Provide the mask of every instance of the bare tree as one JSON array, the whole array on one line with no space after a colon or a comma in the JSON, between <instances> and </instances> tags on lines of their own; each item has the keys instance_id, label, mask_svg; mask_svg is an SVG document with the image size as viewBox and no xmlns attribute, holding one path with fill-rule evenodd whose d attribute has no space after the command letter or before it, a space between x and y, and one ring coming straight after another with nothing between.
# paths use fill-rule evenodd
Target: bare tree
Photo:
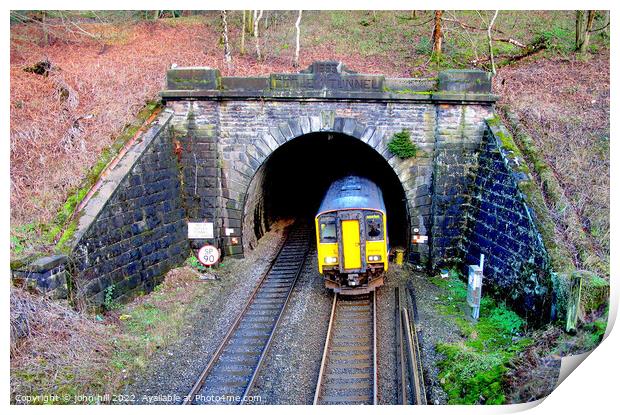
<instances>
[{"instance_id":1,"label":"bare tree","mask_svg":"<svg viewBox=\"0 0 620 415\"><path fill-rule=\"evenodd\" d=\"M247 13L246 24L244 30L245 30L247 34L253 34L254 26L254 16L251 10L248 10Z\"/></svg>"},{"instance_id":2,"label":"bare tree","mask_svg":"<svg viewBox=\"0 0 620 415\"><path fill-rule=\"evenodd\" d=\"M435 56L440 56L442 52L443 31L442 28L442 20L443 10L435 10L434 26L432 40L433 44L432 53Z\"/></svg>"},{"instance_id":3,"label":"bare tree","mask_svg":"<svg viewBox=\"0 0 620 415\"><path fill-rule=\"evenodd\" d=\"M604 25L602 29L607 37L609 38L610 32L610 10L608 10L604 12Z\"/></svg>"},{"instance_id":4,"label":"bare tree","mask_svg":"<svg viewBox=\"0 0 620 415\"><path fill-rule=\"evenodd\" d=\"M222 10L221 12L222 24L223 22L222 34L224 45L224 53L226 64L230 67L232 63L232 60L230 48L228 36L227 15L226 10Z\"/></svg>"},{"instance_id":5,"label":"bare tree","mask_svg":"<svg viewBox=\"0 0 620 415\"><path fill-rule=\"evenodd\" d=\"M590 39L590 35L592 31L595 14L595 10L576 10L576 27L575 50L582 53L586 51L589 45Z\"/></svg>"},{"instance_id":6,"label":"bare tree","mask_svg":"<svg viewBox=\"0 0 620 415\"><path fill-rule=\"evenodd\" d=\"M242 19L241 38L240 50L240 54L243 55L245 54L245 46L246 18L246 10L242 10L243 15Z\"/></svg>"},{"instance_id":7,"label":"bare tree","mask_svg":"<svg viewBox=\"0 0 620 415\"><path fill-rule=\"evenodd\" d=\"M263 59L262 58L260 50L259 28L259 22L263 15L263 10L255 10L254 13L254 35L256 43L256 48L257 58L259 61Z\"/></svg>"},{"instance_id":8,"label":"bare tree","mask_svg":"<svg viewBox=\"0 0 620 415\"><path fill-rule=\"evenodd\" d=\"M499 11L500 10L496 10L488 26L487 32L487 36L489 51L490 60L491 64L491 69L494 76L496 74L496 70L493 52L492 45L492 28L498 15Z\"/></svg>"},{"instance_id":9,"label":"bare tree","mask_svg":"<svg viewBox=\"0 0 620 415\"><path fill-rule=\"evenodd\" d=\"M295 26L296 28L296 47L294 63L294 67L298 67L299 65L300 40L300 23L302 16L302 10L299 10L298 18L297 18Z\"/></svg>"}]
</instances>

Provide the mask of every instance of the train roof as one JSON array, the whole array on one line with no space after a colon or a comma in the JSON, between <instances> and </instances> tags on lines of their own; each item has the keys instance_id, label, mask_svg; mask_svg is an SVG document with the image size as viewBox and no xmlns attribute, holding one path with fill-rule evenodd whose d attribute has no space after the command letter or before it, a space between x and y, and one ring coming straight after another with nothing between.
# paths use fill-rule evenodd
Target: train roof
<instances>
[{"instance_id":1,"label":"train roof","mask_svg":"<svg viewBox=\"0 0 620 415\"><path fill-rule=\"evenodd\" d=\"M367 178L356 176L346 176L333 182L326 193L320 206L317 216L325 212L346 209L370 209L379 210L385 213L385 206L381 190L377 185Z\"/></svg>"}]
</instances>

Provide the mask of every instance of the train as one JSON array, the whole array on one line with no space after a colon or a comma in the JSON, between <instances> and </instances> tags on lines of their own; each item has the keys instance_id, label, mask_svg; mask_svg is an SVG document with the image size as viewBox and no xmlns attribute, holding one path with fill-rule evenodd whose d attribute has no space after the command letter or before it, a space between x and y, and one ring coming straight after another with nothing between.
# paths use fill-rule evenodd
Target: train
<instances>
[{"instance_id":1,"label":"train","mask_svg":"<svg viewBox=\"0 0 620 415\"><path fill-rule=\"evenodd\" d=\"M381 189L370 179L358 176L346 176L332 182L325 194L315 218L318 264L318 268L324 279L325 287L341 295L357 295L370 293L384 284L385 273L388 269L389 242L387 228L387 215Z\"/></svg>"}]
</instances>

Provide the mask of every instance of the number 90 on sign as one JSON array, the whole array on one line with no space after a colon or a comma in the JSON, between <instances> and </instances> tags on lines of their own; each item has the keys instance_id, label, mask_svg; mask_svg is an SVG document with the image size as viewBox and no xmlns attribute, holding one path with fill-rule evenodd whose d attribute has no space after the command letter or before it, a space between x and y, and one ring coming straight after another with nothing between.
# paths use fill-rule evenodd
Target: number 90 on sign
<instances>
[{"instance_id":1,"label":"number 90 on sign","mask_svg":"<svg viewBox=\"0 0 620 415\"><path fill-rule=\"evenodd\" d=\"M198 254L198 259L203 265L208 266L214 265L219 259L219 253L218 249L214 246L210 245L205 245L199 249Z\"/></svg>"}]
</instances>

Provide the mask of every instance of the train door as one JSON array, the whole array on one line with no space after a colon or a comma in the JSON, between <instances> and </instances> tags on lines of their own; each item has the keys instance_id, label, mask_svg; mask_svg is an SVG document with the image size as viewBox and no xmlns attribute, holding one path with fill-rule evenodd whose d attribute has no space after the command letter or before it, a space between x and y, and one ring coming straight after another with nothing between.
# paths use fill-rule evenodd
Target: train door
<instances>
[{"instance_id":1,"label":"train door","mask_svg":"<svg viewBox=\"0 0 620 415\"><path fill-rule=\"evenodd\" d=\"M345 270L359 270L362 266L361 246L360 239L360 222L356 219L351 220L344 220L341 222L342 228L342 240L344 255L344 266Z\"/></svg>"},{"instance_id":2,"label":"train door","mask_svg":"<svg viewBox=\"0 0 620 415\"><path fill-rule=\"evenodd\" d=\"M360 272L365 268L364 252L363 223L363 214L359 211L354 211L348 210L346 211L340 211L338 215L339 221L339 232L340 272L347 273L356 272Z\"/></svg>"}]
</instances>

